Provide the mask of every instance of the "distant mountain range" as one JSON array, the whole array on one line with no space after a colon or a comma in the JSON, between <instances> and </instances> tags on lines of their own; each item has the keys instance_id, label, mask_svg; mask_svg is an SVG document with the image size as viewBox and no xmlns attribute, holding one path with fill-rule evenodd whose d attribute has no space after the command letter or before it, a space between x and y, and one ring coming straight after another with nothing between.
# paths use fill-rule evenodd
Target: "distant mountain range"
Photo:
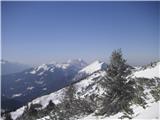
<instances>
[{"instance_id":1,"label":"distant mountain range","mask_svg":"<svg viewBox=\"0 0 160 120\"><path fill-rule=\"evenodd\" d=\"M26 69L31 67L31 66L23 64L12 62L5 60L1 60L1 69L2 67L1 71L2 70L1 74L4 75L14 73L20 72Z\"/></svg>"},{"instance_id":2,"label":"distant mountain range","mask_svg":"<svg viewBox=\"0 0 160 120\"><path fill-rule=\"evenodd\" d=\"M2 104L7 104L5 99L17 101L15 102L16 106L18 101L19 102L22 103L15 107L14 102L13 103L12 101L13 105L10 105L2 106L3 109L8 110L12 110L17 108L36 98L43 95L48 94L62 88L71 83L71 82L80 70L86 66L88 64L87 63L80 59L76 60L70 60L64 63L55 63L57 62L47 64L43 64L37 67L32 68L24 70L24 71L12 74L2 75L2 100Z\"/></svg>"}]
</instances>

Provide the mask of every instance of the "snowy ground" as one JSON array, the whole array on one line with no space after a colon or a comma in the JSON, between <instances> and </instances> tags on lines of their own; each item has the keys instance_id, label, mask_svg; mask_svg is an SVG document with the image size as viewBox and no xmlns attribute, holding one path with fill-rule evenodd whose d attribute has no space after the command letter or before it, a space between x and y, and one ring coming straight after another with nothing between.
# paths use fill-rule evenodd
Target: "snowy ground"
<instances>
[{"instance_id":1,"label":"snowy ground","mask_svg":"<svg viewBox=\"0 0 160 120\"><path fill-rule=\"evenodd\" d=\"M137 116L136 116L132 119L137 120L135 119L141 120L139 119L143 120L141 119L145 120L143 119L147 120L147 119L149 120L160 119L160 102L156 102L158 103L152 103L145 109L143 109L139 107L136 109L134 111ZM119 117L123 114L119 113L115 115L110 117L98 116L94 116L94 114L88 115L87 117L83 117L83 118L77 120L109 120L107 119L117 120L118 118Z\"/></svg>"},{"instance_id":2,"label":"snowy ground","mask_svg":"<svg viewBox=\"0 0 160 120\"><path fill-rule=\"evenodd\" d=\"M156 66L152 68L148 68L144 70L138 71L134 73L134 76L139 77L151 78L158 77L160 78L160 62L158 62Z\"/></svg>"},{"instance_id":3,"label":"snowy ground","mask_svg":"<svg viewBox=\"0 0 160 120\"><path fill-rule=\"evenodd\" d=\"M137 110L136 108L134 112L137 112L134 114L136 114L138 115L133 118L135 120L145 120L143 119L148 120L156 120L160 119L160 102L156 102L158 103L152 103L145 109L143 109L139 107L138 108ZM100 116L96 116L93 114L91 114L85 117L83 117L79 119L76 120L107 120L111 119L114 120L118 120L118 116L119 117L123 114L119 113L113 116L108 117ZM49 116L46 116L46 117L39 119L36 120L49 120Z\"/></svg>"}]
</instances>

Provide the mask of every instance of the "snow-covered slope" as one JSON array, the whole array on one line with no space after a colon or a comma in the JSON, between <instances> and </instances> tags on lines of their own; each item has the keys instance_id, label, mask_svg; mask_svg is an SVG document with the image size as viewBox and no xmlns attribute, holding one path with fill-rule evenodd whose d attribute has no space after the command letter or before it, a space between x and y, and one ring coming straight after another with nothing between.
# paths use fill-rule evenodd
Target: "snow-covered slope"
<instances>
[{"instance_id":1,"label":"snow-covered slope","mask_svg":"<svg viewBox=\"0 0 160 120\"><path fill-rule=\"evenodd\" d=\"M101 68L105 67L105 63L100 61L96 61L92 63L86 67L79 71L79 73L84 73L91 74L97 71L103 69Z\"/></svg>"},{"instance_id":2,"label":"snow-covered slope","mask_svg":"<svg viewBox=\"0 0 160 120\"><path fill-rule=\"evenodd\" d=\"M93 92L97 92L97 94L101 93L102 89L97 89L96 91L96 86L98 85L94 83L99 81L98 80L97 78L100 78L101 74L102 76L106 73L101 71L101 72L93 74L85 79L75 84L75 85L77 89L77 93L81 94L81 98L82 96L83 98L88 95L92 94ZM37 104L37 103L42 105L42 108L45 108L48 104L51 99L53 103L57 104L61 102L64 96L66 88L62 88L64 89L61 89L55 92L48 95L43 96L33 100L33 101L28 104L30 105L32 103L33 104ZM14 112L11 112L11 115L13 119L14 120L18 117L22 115L24 113L21 111L24 111L24 107L23 107L19 109ZM90 90L86 90L87 87L91 85L94 84Z\"/></svg>"},{"instance_id":3,"label":"snow-covered slope","mask_svg":"<svg viewBox=\"0 0 160 120\"><path fill-rule=\"evenodd\" d=\"M96 92L99 96L101 92L102 94L103 92L102 88L98 87L98 84L97 83L104 74L105 76L105 72L104 71L100 69L100 66L99 67L99 69L96 69L97 72L93 71L94 73L86 78L82 80L81 81L76 83L75 86L77 90L77 94L82 94L79 96L83 98L87 96L88 96L93 93ZM45 108L48 104L51 99L53 103L57 104L61 102L63 98L66 88L62 88L64 89L61 89L55 92L48 95L43 96L33 100L33 101L29 103L29 106L32 102L32 104L36 104L37 103L42 105L42 108ZM11 115L13 119L14 120L18 117L22 115L24 113L21 111L24 111L24 107L23 107L19 109L14 112L11 112ZM95 62L96 64L97 66L99 62ZM89 89L89 86L93 86L91 87ZM102 64L100 63L101 66Z\"/></svg>"},{"instance_id":4,"label":"snow-covered slope","mask_svg":"<svg viewBox=\"0 0 160 120\"><path fill-rule=\"evenodd\" d=\"M134 75L136 77L142 77L149 78L160 77L160 62L158 62L158 64L157 62L155 66L146 68L146 69L135 72Z\"/></svg>"},{"instance_id":5,"label":"snow-covered slope","mask_svg":"<svg viewBox=\"0 0 160 120\"><path fill-rule=\"evenodd\" d=\"M90 74L90 75L80 81L75 83L74 85L76 88L76 94L79 95L80 98L84 98L86 99L91 95L95 94L99 96L101 96L102 95L104 91L100 84L99 83L100 80L102 80L103 76L106 74L104 70L100 69L103 67L99 67L102 65L101 62L97 62L97 61L92 64L81 70L80 72L84 72L84 71ZM135 112L134 117L134 119L136 119L143 118L141 119L147 118L152 119L156 119L160 116L159 115L157 107L159 104L159 102L154 102L149 92L149 90L145 90L147 91L149 100L148 98L147 102L148 106L145 110L141 107L133 106L134 112ZM29 105L38 103L42 105L42 109L46 107L51 99L53 103L57 104L61 102L63 98L65 93L66 87L48 95L43 96L36 99L29 103ZM158 62L155 66L147 68L144 70L139 70L132 73L132 76L136 77L140 77L151 78L158 77L160 76L156 76L160 73L156 71L159 70L159 64ZM91 114L87 116L83 116L78 120L100 120L113 119L117 119L123 114L119 113L113 116L108 117L102 116L95 116L93 112L92 114ZM24 107L21 108L14 112L11 112L11 115L14 120L18 117L22 115L24 110ZM36 119L39 120L44 120L45 118L45 117L41 119ZM49 118L49 116L46 116L46 118ZM94 67L97 66L98 68Z\"/></svg>"},{"instance_id":6,"label":"snow-covered slope","mask_svg":"<svg viewBox=\"0 0 160 120\"><path fill-rule=\"evenodd\" d=\"M82 69L77 73L73 80L74 81L80 80L85 78L90 75L92 75L92 74L101 70L105 70L107 68L107 64L103 62L96 60L98 61L95 61Z\"/></svg>"},{"instance_id":7,"label":"snow-covered slope","mask_svg":"<svg viewBox=\"0 0 160 120\"><path fill-rule=\"evenodd\" d=\"M156 119L158 120L160 117L159 109L160 105L160 102L155 102L157 103L151 103L146 109L138 108L137 111L134 112L137 112L137 116L132 119L135 120L156 120ZM117 120L119 116L120 117L122 114L120 113L109 117L101 116L96 116L93 114L91 114L85 117L83 117L77 120L110 120L108 119L113 120ZM40 119L38 120L42 120L44 119Z\"/></svg>"}]
</instances>

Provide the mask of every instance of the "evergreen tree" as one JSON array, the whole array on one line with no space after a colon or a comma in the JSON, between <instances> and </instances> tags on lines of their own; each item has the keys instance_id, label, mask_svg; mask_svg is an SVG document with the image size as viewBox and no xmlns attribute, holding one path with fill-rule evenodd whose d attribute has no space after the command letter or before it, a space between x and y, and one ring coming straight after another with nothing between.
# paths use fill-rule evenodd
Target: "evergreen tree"
<instances>
[{"instance_id":1,"label":"evergreen tree","mask_svg":"<svg viewBox=\"0 0 160 120\"><path fill-rule=\"evenodd\" d=\"M125 113L125 115L128 114L132 114L133 112L131 108L130 110L130 103L131 101L134 97L135 93L134 84L135 84L134 80L127 78L127 77L131 72L130 67L127 63L126 65L126 61L123 57L121 50L120 49L118 50L113 51L110 61L110 63L108 66L107 70L107 74L104 78L102 84L103 87L105 88L106 92L105 96L103 100L103 106L99 113L103 114L112 115L117 113L120 112L120 111Z\"/></svg>"},{"instance_id":2,"label":"evergreen tree","mask_svg":"<svg viewBox=\"0 0 160 120\"><path fill-rule=\"evenodd\" d=\"M63 103L62 104L63 112L60 114L63 115L66 120L68 120L72 117L82 114L88 114L93 112L92 107L91 109L90 103L86 100L80 98L76 98L76 89L74 85L75 84L70 84L72 85L69 85L67 89L66 90L66 91Z\"/></svg>"},{"instance_id":3,"label":"evergreen tree","mask_svg":"<svg viewBox=\"0 0 160 120\"><path fill-rule=\"evenodd\" d=\"M65 100L72 104L76 98L75 96L76 90L76 89L73 84L70 84L66 90L65 93L64 101Z\"/></svg>"},{"instance_id":4,"label":"evergreen tree","mask_svg":"<svg viewBox=\"0 0 160 120\"><path fill-rule=\"evenodd\" d=\"M5 120L13 120L11 117L10 113L7 113L5 116Z\"/></svg>"},{"instance_id":5,"label":"evergreen tree","mask_svg":"<svg viewBox=\"0 0 160 120\"><path fill-rule=\"evenodd\" d=\"M56 106L52 101L53 100L50 100L46 108L48 111L54 110Z\"/></svg>"},{"instance_id":6,"label":"evergreen tree","mask_svg":"<svg viewBox=\"0 0 160 120\"><path fill-rule=\"evenodd\" d=\"M62 107L60 107L64 109L61 109L63 111L59 114L63 115L64 118L68 119L72 116L76 114L77 111L75 111L76 97L75 98L76 89L73 84L70 84L66 89L64 99L62 105Z\"/></svg>"}]
</instances>

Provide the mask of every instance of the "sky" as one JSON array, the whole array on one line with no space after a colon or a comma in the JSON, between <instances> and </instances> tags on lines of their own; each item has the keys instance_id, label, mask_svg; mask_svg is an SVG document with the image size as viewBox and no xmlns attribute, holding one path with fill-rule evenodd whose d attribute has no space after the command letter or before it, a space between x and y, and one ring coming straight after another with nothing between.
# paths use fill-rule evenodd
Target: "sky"
<instances>
[{"instance_id":1,"label":"sky","mask_svg":"<svg viewBox=\"0 0 160 120\"><path fill-rule=\"evenodd\" d=\"M91 62L98 59L103 61L108 62L112 51L116 49L121 48L125 58L127 59L128 63L136 65L149 63L152 61L158 60L159 56L159 40L158 36L159 20L158 16L160 15L160 6L158 2L53 2L32 2L34 1L23 2L18 1L16 2L2 2L2 11L1 16L2 24L2 58L6 60L28 64L38 64L50 62L52 61L63 62L69 59L74 59L79 58L83 59L88 62Z\"/></svg>"}]
</instances>

